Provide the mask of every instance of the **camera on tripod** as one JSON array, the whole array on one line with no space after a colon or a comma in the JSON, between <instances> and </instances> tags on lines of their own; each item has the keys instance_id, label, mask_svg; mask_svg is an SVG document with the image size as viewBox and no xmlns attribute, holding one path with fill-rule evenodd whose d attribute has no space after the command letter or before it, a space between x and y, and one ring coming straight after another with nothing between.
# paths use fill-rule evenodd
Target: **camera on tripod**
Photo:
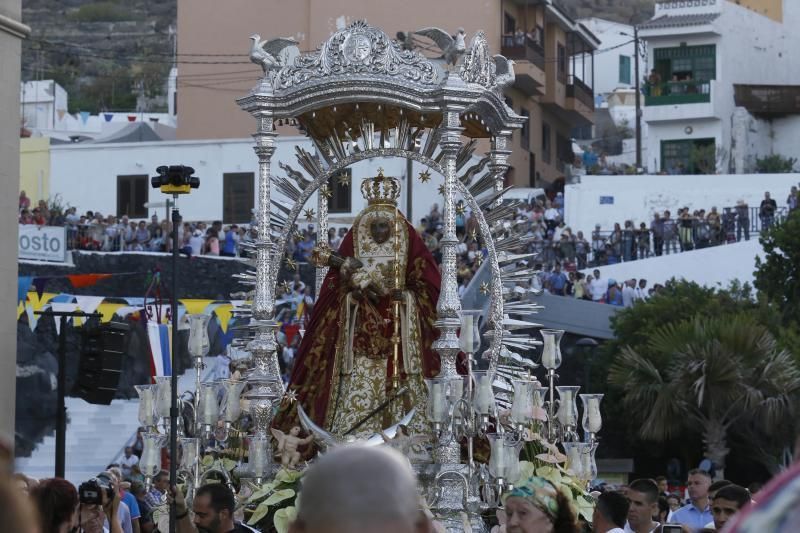
<instances>
[{"instance_id":1,"label":"camera on tripod","mask_svg":"<svg viewBox=\"0 0 800 533\"><path fill-rule=\"evenodd\" d=\"M94 478L80 484L78 491L79 493L79 500L81 504L94 505L103 505L103 494L105 493L107 497L107 501L111 501L114 497L112 481L110 477L105 473L101 473Z\"/></svg>"},{"instance_id":2,"label":"camera on tripod","mask_svg":"<svg viewBox=\"0 0 800 533\"><path fill-rule=\"evenodd\" d=\"M182 165L158 166L156 171L159 175L151 178L151 184L153 188L159 188L162 193L169 194L188 194L192 188L197 189L200 184L200 178L191 175L195 172L192 167Z\"/></svg>"}]
</instances>

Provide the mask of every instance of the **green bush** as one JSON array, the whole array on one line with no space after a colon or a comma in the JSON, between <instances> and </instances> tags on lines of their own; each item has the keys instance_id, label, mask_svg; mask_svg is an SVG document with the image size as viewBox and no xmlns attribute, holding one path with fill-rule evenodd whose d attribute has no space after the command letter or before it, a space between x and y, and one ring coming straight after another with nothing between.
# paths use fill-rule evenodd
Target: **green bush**
<instances>
[{"instance_id":1,"label":"green bush","mask_svg":"<svg viewBox=\"0 0 800 533\"><path fill-rule=\"evenodd\" d=\"M794 172L794 167L798 160L790 157L785 158L779 154L774 154L761 158L756 158L756 169L758 173L790 173Z\"/></svg>"},{"instance_id":2,"label":"green bush","mask_svg":"<svg viewBox=\"0 0 800 533\"><path fill-rule=\"evenodd\" d=\"M131 20L135 19L131 12L123 7L111 1L102 1L83 5L76 11L69 14L68 18L76 22L115 22Z\"/></svg>"}]
</instances>

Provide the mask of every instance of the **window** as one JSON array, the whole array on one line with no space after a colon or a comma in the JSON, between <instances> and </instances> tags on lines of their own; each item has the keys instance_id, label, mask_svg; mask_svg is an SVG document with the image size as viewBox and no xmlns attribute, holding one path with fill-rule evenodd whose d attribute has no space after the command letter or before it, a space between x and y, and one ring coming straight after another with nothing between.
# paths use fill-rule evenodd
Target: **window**
<instances>
[{"instance_id":1,"label":"window","mask_svg":"<svg viewBox=\"0 0 800 533\"><path fill-rule=\"evenodd\" d=\"M119 217L127 215L130 218L147 218L147 209L143 206L148 200L149 175L119 175L117 178L117 216Z\"/></svg>"},{"instance_id":2,"label":"window","mask_svg":"<svg viewBox=\"0 0 800 533\"><path fill-rule=\"evenodd\" d=\"M227 223L247 223L251 221L252 217L252 211L254 207L254 194L255 180L254 173L225 173L223 176L223 221Z\"/></svg>"},{"instance_id":3,"label":"window","mask_svg":"<svg viewBox=\"0 0 800 533\"><path fill-rule=\"evenodd\" d=\"M529 187L533 188L537 187L536 164L536 157L534 153L529 153Z\"/></svg>"},{"instance_id":4,"label":"window","mask_svg":"<svg viewBox=\"0 0 800 533\"><path fill-rule=\"evenodd\" d=\"M527 109L522 108L520 114L527 119L523 124L521 130L521 146L524 150L528 151L530 148L530 115Z\"/></svg>"},{"instance_id":5,"label":"window","mask_svg":"<svg viewBox=\"0 0 800 533\"><path fill-rule=\"evenodd\" d=\"M631 85L631 56L619 55L619 83Z\"/></svg>"},{"instance_id":6,"label":"window","mask_svg":"<svg viewBox=\"0 0 800 533\"><path fill-rule=\"evenodd\" d=\"M654 50L656 69L663 81L671 81L674 75L680 81L690 79L696 81L707 81L716 79L716 45L704 45L702 46L684 46L668 48L658 48Z\"/></svg>"},{"instance_id":7,"label":"window","mask_svg":"<svg viewBox=\"0 0 800 533\"><path fill-rule=\"evenodd\" d=\"M556 155L557 159L556 164L558 170L564 172L566 164L572 164L574 159L571 143L570 139L562 135L558 134L556 136Z\"/></svg>"},{"instance_id":8,"label":"window","mask_svg":"<svg viewBox=\"0 0 800 533\"><path fill-rule=\"evenodd\" d=\"M567 59L566 50L565 46L559 43L557 47L557 80L563 83L566 83L567 67Z\"/></svg>"},{"instance_id":9,"label":"window","mask_svg":"<svg viewBox=\"0 0 800 533\"><path fill-rule=\"evenodd\" d=\"M669 174L679 175L684 174L710 174L716 171L715 139L709 139L666 141L661 141L661 169Z\"/></svg>"},{"instance_id":10,"label":"window","mask_svg":"<svg viewBox=\"0 0 800 533\"><path fill-rule=\"evenodd\" d=\"M516 23L515 18L508 13L504 11L504 33L508 35L513 35L516 30Z\"/></svg>"},{"instance_id":11,"label":"window","mask_svg":"<svg viewBox=\"0 0 800 533\"><path fill-rule=\"evenodd\" d=\"M332 194L328 202L328 209L330 213L348 213L352 210L351 197L351 193L352 173L351 169L344 169L329 179L328 187ZM339 179L342 177L346 178L343 180Z\"/></svg>"},{"instance_id":12,"label":"window","mask_svg":"<svg viewBox=\"0 0 800 533\"><path fill-rule=\"evenodd\" d=\"M544 162L549 164L551 160L551 132L549 124L542 122L542 141L541 145L542 155L542 159Z\"/></svg>"}]
</instances>

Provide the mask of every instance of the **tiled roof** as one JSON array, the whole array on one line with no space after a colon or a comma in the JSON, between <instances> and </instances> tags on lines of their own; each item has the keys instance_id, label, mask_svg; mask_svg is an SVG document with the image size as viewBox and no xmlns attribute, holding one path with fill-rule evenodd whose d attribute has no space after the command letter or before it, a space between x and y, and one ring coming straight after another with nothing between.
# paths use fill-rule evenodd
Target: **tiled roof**
<instances>
[{"instance_id":1,"label":"tiled roof","mask_svg":"<svg viewBox=\"0 0 800 533\"><path fill-rule=\"evenodd\" d=\"M691 26L707 24L713 22L719 15L719 13L705 13L701 14L689 14L670 16L662 16L651 20L639 26L639 30L661 29L665 28Z\"/></svg>"}]
</instances>

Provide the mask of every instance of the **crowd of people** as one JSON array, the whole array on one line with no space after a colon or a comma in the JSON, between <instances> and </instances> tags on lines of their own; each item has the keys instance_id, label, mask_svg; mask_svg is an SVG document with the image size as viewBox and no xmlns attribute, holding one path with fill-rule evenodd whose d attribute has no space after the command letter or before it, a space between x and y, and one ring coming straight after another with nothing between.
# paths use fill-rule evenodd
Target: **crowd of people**
<instances>
[{"instance_id":1,"label":"crowd of people","mask_svg":"<svg viewBox=\"0 0 800 533\"><path fill-rule=\"evenodd\" d=\"M47 202L41 199L32 210L30 200L22 190L19 200L19 224L66 227L67 248L71 250L161 252L172 252L172 222L165 219L159 220L158 215L153 214L149 223L144 220L130 220L128 216L117 217L90 210L80 215L75 207L48 206ZM252 223L248 227L232 224L224 227L220 220L211 223L201 222L185 222L177 228L181 253L193 256L201 255L239 257L246 255L241 243L256 241Z\"/></svg>"},{"instance_id":2,"label":"crowd of people","mask_svg":"<svg viewBox=\"0 0 800 533\"><path fill-rule=\"evenodd\" d=\"M691 469L686 477L669 483L666 477L635 479L619 486L602 483L593 487L590 495L593 508L591 519L578 513L569 487L538 476L519 479L502 494L492 533L646 533L659 532L706 533L723 530L732 533L763 531L787 533L799 526L795 507L798 494L780 491L795 482L800 471L796 465L763 487L756 482L746 488L724 479L713 480L708 470ZM110 465L106 471L79 488L60 478L34 480L20 473L10 474L9 464L0 471L0 516L5 530L21 533L65 533L78 530L87 533L151 533L161 531L152 510L174 504L177 532L244 533L257 531L244 523L244 506L238 505L231 489L224 482L199 486L189 507L183 489L170 485L167 471L157 472L149 486L124 474L124 465ZM304 474L300 501L288 527L290 533L344 533L386 531L401 533L431 533L445 530L422 501L415 472L405 456L391 446L369 447L358 443L336 447L317 459Z\"/></svg>"}]
</instances>

